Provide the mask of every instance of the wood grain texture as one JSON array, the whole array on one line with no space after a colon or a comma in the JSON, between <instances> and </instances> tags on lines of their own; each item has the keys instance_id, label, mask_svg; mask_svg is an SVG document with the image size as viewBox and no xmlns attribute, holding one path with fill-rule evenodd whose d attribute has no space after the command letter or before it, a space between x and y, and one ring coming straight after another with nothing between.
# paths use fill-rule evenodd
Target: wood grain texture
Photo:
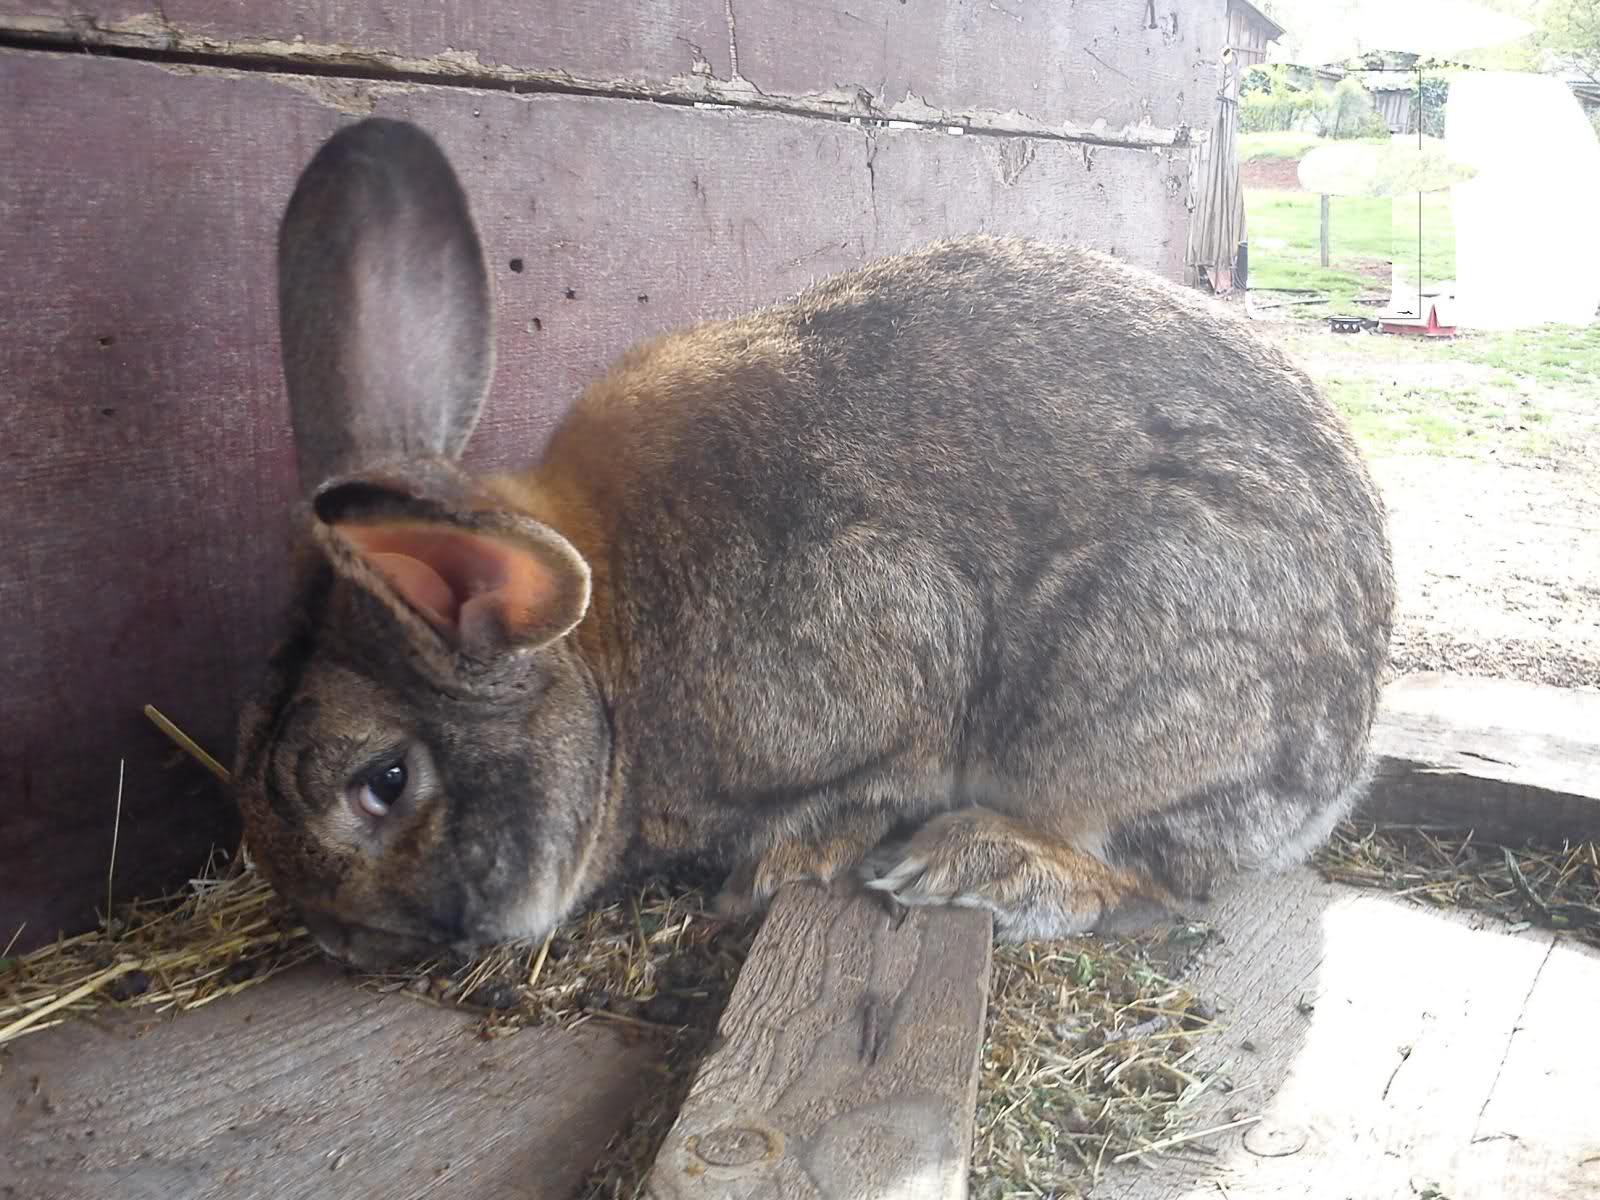
<instances>
[{"instance_id":1,"label":"wood grain texture","mask_svg":"<svg viewBox=\"0 0 1600 1200\"><path fill-rule=\"evenodd\" d=\"M621 4L592 0L529 7L514 0L456 0L398 5L375 0L294 0L276 5L249 0L104 0L87 8L78 0L0 0L0 26L86 44L406 72L417 75L529 83L885 117L1160 144L1206 129L1213 101L1215 65L1226 38L1223 3L1147 5L1143 0L962 0L956 3L856 0L795 4L787 0L682 0Z\"/></svg>"},{"instance_id":2,"label":"wood grain texture","mask_svg":"<svg viewBox=\"0 0 1600 1200\"><path fill-rule=\"evenodd\" d=\"M800 884L780 893L742 970L719 1030L724 1044L709 1057L658 1157L647 1188L652 1200L842 1200L851 1197L957 1200L965 1196L992 943L991 919L976 910L915 910L898 928L875 901Z\"/></svg>"},{"instance_id":3,"label":"wood grain texture","mask_svg":"<svg viewBox=\"0 0 1600 1200\"><path fill-rule=\"evenodd\" d=\"M1482 839L1516 846L1528 841L1552 844L1600 840L1600 693L1513 681L1429 674L1402 678L1388 687L1372 744L1380 759L1373 789L1359 812L1363 819L1476 831Z\"/></svg>"},{"instance_id":4,"label":"wood grain texture","mask_svg":"<svg viewBox=\"0 0 1600 1200\"><path fill-rule=\"evenodd\" d=\"M1207 914L1224 936L1202 953L1189 982L1221 1004L1221 1030L1199 1044L1205 1066L1221 1066L1224 1083L1203 1093L1190 1116L1195 1130L1254 1115L1264 1119L1177 1151L1112 1169L1092 1192L1096 1200L1261 1200L1288 1196L1366 1200L1432 1196L1453 1200L1594 1196L1600 1188L1600 1131L1591 1118L1600 1103L1600 1048L1581 1032L1600 983L1600 954L1548 932L1507 933L1505 925L1466 913L1438 912L1393 897L1326 884L1308 869L1254 882L1221 898Z\"/></svg>"},{"instance_id":5,"label":"wood grain texture","mask_svg":"<svg viewBox=\"0 0 1600 1200\"><path fill-rule=\"evenodd\" d=\"M389 1200L568 1200L649 1086L659 1053L645 1044L629 1047L605 1031L528 1030L486 1042L474 1036L470 1020L411 999L359 990L329 967L298 970L179 1018L118 1019L106 1027L77 1022L19 1041L0 1058L0 1196L57 1200L287 1200L382 1196Z\"/></svg>"},{"instance_id":6,"label":"wood grain texture","mask_svg":"<svg viewBox=\"0 0 1600 1200\"><path fill-rule=\"evenodd\" d=\"M412 117L436 135L457 163L481 225L498 295L499 375L468 461L495 467L528 461L580 386L640 336L784 297L821 275L934 237L982 229L1086 242L1175 277L1182 269L1182 160L1176 153L861 127L776 114L254 75L37 52L0 51L0 263L0 509L7 513L0 571L0 779L0 942L25 920L24 948L86 922L104 893L120 758L128 759L117 869L118 895L150 894L199 866L210 843L230 837L229 814L198 770L163 770L171 750L139 713L153 702L224 761L231 754L233 715L278 624L294 477L277 355L273 236L297 172L325 136L360 112Z\"/></svg>"}]
</instances>

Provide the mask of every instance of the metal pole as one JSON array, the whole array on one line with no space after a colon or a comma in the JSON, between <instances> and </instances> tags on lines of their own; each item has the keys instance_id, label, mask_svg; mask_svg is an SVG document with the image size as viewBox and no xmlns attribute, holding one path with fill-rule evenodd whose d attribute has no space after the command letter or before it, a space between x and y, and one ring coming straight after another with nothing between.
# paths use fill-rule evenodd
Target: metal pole
<instances>
[{"instance_id":1,"label":"metal pole","mask_svg":"<svg viewBox=\"0 0 1600 1200\"><path fill-rule=\"evenodd\" d=\"M1419 187L1417 204L1418 268L1418 294L1417 317L1419 322L1424 321L1423 301L1423 193ZM1418 125L1419 173L1421 169L1424 146L1424 129L1425 103L1423 91L1423 75L1420 56L1417 69L1418 93Z\"/></svg>"}]
</instances>

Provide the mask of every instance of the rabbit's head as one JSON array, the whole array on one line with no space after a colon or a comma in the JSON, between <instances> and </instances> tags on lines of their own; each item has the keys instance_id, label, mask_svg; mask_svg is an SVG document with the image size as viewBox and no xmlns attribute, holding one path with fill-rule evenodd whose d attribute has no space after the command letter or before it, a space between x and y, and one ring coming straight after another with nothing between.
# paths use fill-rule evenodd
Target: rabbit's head
<instances>
[{"instance_id":1,"label":"rabbit's head","mask_svg":"<svg viewBox=\"0 0 1600 1200\"><path fill-rule=\"evenodd\" d=\"M279 231L279 299L283 361L301 483L309 503L290 635L271 658L263 691L242 715L235 779L248 848L267 878L299 909L326 951L368 966L546 933L580 898L603 807L609 749L608 721L593 679L567 637L590 604L589 567L568 540L456 465L482 407L493 367L490 287L479 244L461 188L437 145L407 123L373 119L347 127L325 143L301 176Z\"/></svg>"}]
</instances>

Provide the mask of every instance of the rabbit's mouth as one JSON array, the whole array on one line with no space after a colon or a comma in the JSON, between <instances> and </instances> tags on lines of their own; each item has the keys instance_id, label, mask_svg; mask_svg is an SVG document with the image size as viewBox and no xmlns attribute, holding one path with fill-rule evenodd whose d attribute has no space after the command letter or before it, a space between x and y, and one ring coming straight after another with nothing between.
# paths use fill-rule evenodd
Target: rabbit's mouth
<instances>
[{"instance_id":1,"label":"rabbit's mouth","mask_svg":"<svg viewBox=\"0 0 1600 1200\"><path fill-rule=\"evenodd\" d=\"M480 943L469 940L432 939L412 933L344 922L325 913L304 910L301 916L314 941L327 957L361 971L378 972L413 966L450 958L467 959L481 949Z\"/></svg>"}]
</instances>

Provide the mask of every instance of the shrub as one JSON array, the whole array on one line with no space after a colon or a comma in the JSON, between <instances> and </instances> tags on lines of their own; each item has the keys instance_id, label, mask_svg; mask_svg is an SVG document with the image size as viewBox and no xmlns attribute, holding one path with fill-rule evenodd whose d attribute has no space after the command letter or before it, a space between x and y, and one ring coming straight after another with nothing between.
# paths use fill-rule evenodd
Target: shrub
<instances>
[{"instance_id":1,"label":"shrub","mask_svg":"<svg viewBox=\"0 0 1600 1200\"><path fill-rule=\"evenodd\" d=\"M1241 132L1271 132L1297 130L1315 126L1318 100L1315 94L1304 91L1279 90L1271 93L1254 92L1241 98L1239 110L1239 124Z\"/></svg>"},{"instance_id":2,"label":"shrub","mask_svg":"<svg viewBox=\"0 0 1600 1200\"><path fill-rule=\"evenodd\" d=\"M1386 132L1386 127L1377 113L1370 95L1357 79L1348 77L1341 79L1331 94L1324 98L1317 112L1321 134L1332 139L1373 136L1374 132Z\"/></svg>"},{"instance_id":3,"label":"shrub","mask_svg":"<svg viewBox=\"0 0 1600 1200\"><path fill-rule=\"evenodd\" d=\"M1449 94L1449 78L1438 75L1426 75L1422 82L1419 110L1419 96L1414 89L1412 96L1412 110L1409 125L1409 132L1416 132L1419 111L1422 115L1423 131L1427 136L1442 137L1445 131L1446 106Z\"/></svg>"},{"instance_id":4,"label":"shrub","mask_svg":"<svg viewBox=\"0 0 1600 1200\"><path fill-rule=\"evenodd\" d=\"M1241 75L1239 86L1240 98L1254 94L1272 94L1275 90L1275 86L1282 77L1282 69L1262 64L1251 66Z\"/></svg>"}]
</instances>

